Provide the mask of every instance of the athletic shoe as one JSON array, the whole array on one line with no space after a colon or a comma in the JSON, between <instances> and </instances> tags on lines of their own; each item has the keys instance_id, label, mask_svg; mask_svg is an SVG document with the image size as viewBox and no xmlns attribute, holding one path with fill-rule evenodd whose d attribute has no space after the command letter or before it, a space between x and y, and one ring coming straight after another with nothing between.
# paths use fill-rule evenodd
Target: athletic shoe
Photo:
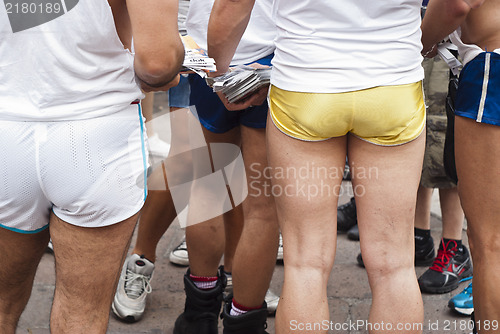
<instances>
[{"instance_id":1,"label":"athletic shoe","mask_svg":"<svg viewBox=\"0 0 500 334\"><path fill-rule=\"evenodd\" d=\"M420 243L415 242L415 266L424 266L426 267L430 265L434 262L435 257L434 242L432 237L430 237L425 244L420 245ZM361 253L359 253L357 257L357 261L360 266L364 267L364 265Z\"/></svg>"},{"instance_id":2,"label":"athletic shoe","mask_svg":"<svg viewBox=\"0 0 500 334\"><path fill-rule=\"evenodd\" d=\"M170 252L169 257L169 261L174 264L181 266L189 266L189 260L187 246L186 242L184 238L180 244ZM279 245L277 253L277 261L283 261L283 242L282 237L280 232L279 241Z\"/></svg>"},{"instance_id":3,"label":"athletic shoe","mask_svg":"<svg viewBox=\"0 0 500 334\"><path fill-rule=\"evenodd\" d=\"M279 239L279 245L277 255L277 261L283 261L283 241L281 233L280 232Z\"/></svg>"},{"instance_id":4,"label":"athletic shoe","mask_svg":"<svg viewBox=\"0 0 500 334\"><path fill-rule=\"evenodd\" d=\"M223 308L222 314L221 316L223 320L223 334L270 334L264 330L267 328L267 316L266 305L267 304L263 303L262 308L254 310L249 311L243 314L236 316L230 315L232 303L226 303Z\"/></svg>"},{"instance_id":5,"label":"athletic shoe","mask_svg":"<svg viewBox=\"0 0 500 334\"><path fill-rule=\"evenodd\" d=\"M267 305L267 310L269 315L274 315L276 312L280 298L279 296L275 294L269 289L266 291L265 301Z\"/></svg>"},{"instance_id":6,"label":"athletic shoe","mask_svg":"<svg viewBox=\"0 0 500 334\"><path fill-rule=\"evenodd\" d=\"M344 233L348 231L352 227L357 224L357 217L355 199L353 196L348 203L338 206L337 211L337 231Z\"/></svg>"},{"instance_id":7,"label":"athletic shoe","mask_svg":"<svg viewBox=\"0 0 500 334\"><path fill-rule=\"evenodd\" d=\"M230 300L228 299L233 293L233 289L232 276L231 274L227 274L224 270L224 266L221 266L220 268L222 273L224 274L226 281L226 283L225 288L223 292L223 298L225 302L228 302Z\"/></svg>"},{"instance_id":8,"label":"athletic shoe","mask_svg":"<svg viewBox=\"0 0 500 334\"><path fill-rule=\"evenodd\" d=\"M433 238L429 237L425 243L421 244L422 239L416 236L415 237L415 266L422 266L426 267L431 265L434 261L435 257L435 248Z\"/></svg>"},{"instance_id":9,"label":"athletic shoe","mask_svg":"<svg viewBox=\"0 0 500 334\"><path fill-rule=\"evenodd\" d=\"M155 133L155 134L149 137L148 136L148 141L149 153L158 156L163 157L167 157L169 153L170 149L170 144L160 139L159 135Z\"/></svg>"},{"instance_id":10,"label":"athletic shoe","mask_svg":"<svg viewBox=\"0 0 500 334\"><path fill-rule=\"evenodd\" d=\"M343 180L347 181L351 181L352 176L351 178L350 168L348 164L346 162L345 167L343 173Z\"/></svg>"},{"instance_id":11,"label":"athletic shoe","mask_svg":"<svg viewBox=\"0 0 500 334\"><path fill-rule=\"evenodd\" d=\"M47 246L46 251L46 252L51 253L53 254L54 252L53 248L53 244L51 240L52 239L50 239Z\"/></svg>"},{"instance_id":12,"label":"athletic shoe","mask_svg":"<svg viewBox=\"0 0 500 334\"><path fill-rule=\"evenodd\" d=\"M276 311L279 301L280 297L275 294L269 289L268 289L265 296L265 301L267 305L267 310L269 315L274 315ZM225 303L230 303L232 298L233 293L233 289L232 276L230 275L225 275L226 281L226 285L223 294ZM221 272L224 273L223 266L220 267L222 268Z\"/></svg>"},{"instance_id":13,"label":"athletic shoe","mask_svg":"<svg viewBox=\"0 0 500 334\"><path fill-rule=\"evenodd\" d=\"M472 275L472 264L468 250L464 245L457 247L456 241L452 240L448 241L446 245L444 244L444 240L442 240L437 256L435 259L433 264L427 271L422 274L418 280L421 291L429 293L434 293L439 294L449 292L457 288L461 279L468 277Z\"/></svg>"},{"instance_id":14,"label":"athletic shoe","mask_svg":"<svg viewBox=\"0 0 500 334\"><path fill-rule=\"evenodd\" d=\"M151 293L152 289L150 282L154 268L154 264L142 256L133 253L124 263L114 299L112 305L112 312L119 318L128 322L134 322L140 320L145 310L147 294Z\"/></svg>"},{"instance_id":15,"label":"athletic shoe","mask_svg":"<svg viewBox=\"0 0 500 334\"><path fill-rule=\"evenodd\" d=\"M226 283L226 279L221 267L217 274L218 279L214 288L206 290L199 289L190 278L190 272L189 268L184 276L184 288L186 296L184 311L176 320L174 326L173 334L218 334L218 321L223 299L223 293Z\"/></svg>"},{"instance_id":16,"label":"athletic shoe","mask_svg":"<svg viewBox=\"0 0 500 334\"><path fill-rule=\"evenodd\" d=\"M464 315L471 315L474 310L473 302L472 287L472 281L463 291L450 299L448 305L452 309L453 309L457 312ZM465 280L469 280L473 278L472 277L465 279Z\"/></svg>"},{"instance_id":17,"label":"athletic shoe","mask_svg":"<svg viewBox=\"0 0 500 334\"><path fill-rule=\"evenodd\" d=\"M353 226L347 231L347 235L348 239L355 241L359 241L359 229L357 224Z\"/></svg>"},{"instance_id":18,"label":"athletic shoe","mask_svg":"<svg viewBox=\"0 0 500 334\"><path fill-rule=\"evenodd\" d=\"M180 244L170 252L169 257L169 261L174 264L181 266L189 266L189 260L187 246L186 242L184 238Z\"/></svg>"},{"instance_id":19,"label":"athletic shoe","mask_svg":"<svg viewBox=\"0 0 500 334\"><path fill-rule=\"evenodd\" d=\"M356 258L358 265L362 267L365 267L364 264L362 257L362 255L363 254L359 253Z\"/></svg>"}]
</instances>

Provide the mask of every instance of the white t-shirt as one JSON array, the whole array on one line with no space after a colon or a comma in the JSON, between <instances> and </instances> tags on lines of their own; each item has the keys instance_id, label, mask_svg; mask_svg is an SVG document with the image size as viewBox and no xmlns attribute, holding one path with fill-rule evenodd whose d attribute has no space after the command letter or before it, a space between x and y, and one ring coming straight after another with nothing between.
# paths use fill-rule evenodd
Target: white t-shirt
<instances>
[{"instance_id":1,"label":"white t-shirt","mask_svg":"<svg viewBox=\"0 0 500 334\"><path fill-rule=\"evenodd\" d=\"M420 11L421 0L386 0L382 1L366 0L274 0L273 17L277 26L276 48L271 82L279 88L286 90L302 92L333 93L359 90L379 86L413 83L423 79L421 50Z\"/></svg>"},{"instance_id":2,"label":"white t-shirt","mask_svg":"<svg viewBox=\"0 0 500 334\"><path fill-rule=\"evenodd\" d=\"M179 3L178 14L178 28L179 32L182 36L187 34L186 25L186 21L188 10L189 10L190 2L189 0L179 0L178 5Z\"/></svg>"},{"instance_id":3,"label":"white t-shirt","mask_svg":"<svg viewBox=\"0 0 500 334\"><path fill-rule=\"evenodd\" d=\"M274 46L273 41L276 35L276 27L272 19L272 0L256 0L247 28L238 46L232 61L230 65L239 65L252 62L268 55L274 51ZM207 49L207 32L209 19L214 0L191 0L186 23L187 32L202 49Z\"/></svg>"},{"instance_id":4,"label":"white t-shirt","mask_svg":"<svg viewBox=\"0 0 500 334\"><path fill-rule=\"evenodd\" d=\"M463 64L464 66L469 62L475 58L476 56L485 51L475 44L466 44L462 42L461 37L461 29L460 27L455 31L449 35L449 37L453 44L457 46L459 53L463 60ZM500 54L500 48L492 51L499 54Z\"/></svg>"},{"instance_id":5,"label":"white t-shirt","mask_svg":"<svg viewBox=\"0 0 500 334\"><path fill-rule=\"evenodd\" d=\"M0 6L0 100L0 119L24 121L49 121L83 119L112 114L123 109L136 99L142 98L143 94L135 80L133 64L133 54L126 50L117 35L111 10L107 0L66 0L64 7L44 2L30 9L33 13L23 15L21 6L17 7Z\"/></svg>"}]
</instances>

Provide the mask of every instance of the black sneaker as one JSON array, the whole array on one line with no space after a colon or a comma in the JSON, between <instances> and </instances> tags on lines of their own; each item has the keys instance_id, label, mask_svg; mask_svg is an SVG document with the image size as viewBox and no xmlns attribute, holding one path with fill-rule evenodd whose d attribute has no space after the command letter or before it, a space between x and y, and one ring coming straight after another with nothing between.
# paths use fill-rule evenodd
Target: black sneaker
<instances>
[{"instance_id":1,"label":"black sneaker","mask_svg":"<svg viewBox=\"0 0 500 334\"><path fill-rule=\"evenodd\" d=\"M449 292L457 288L461 279L468 277L472 275L472 264L468 249L463 245L458 248L455 240L449 240L445 246L444 240L442 240L437 256L434 261L433 265L425 272L420 277L418 280L421 291L423 292L439 294Z\"/></svg>"},{"instance_id":2,"label":"black sneaker","mask_svg":"<svg viewBox=\"0 0 500 334\"><path fill-rule=\"evenodd\" d=\"M337 231L344 233L357 224L357 217L355 199L353 196L348 203L341 205L337 208Z\"/></svg>"},{"instance_id":3,"label":"black sneaker","mask_svg":"<svg viewBox=\"0 0 500 334\"><path fill-rule=\"evenodd\" d=\"M359 229L357 224L356 224L347 231L347 235L348 239L355 241L359 241L360 240L359 235Z\"/></svg>"},{"instance_id":4,"label":"black sneaker","mask_svg":"<svg viewBox=\"0 0 500 334\"><path fill-rule=\"evenodd\" d=\"M434 243L433 239L431 236L425 243L421 245L420 242L415 241L415 266L422 266L426 267L431 265L434 261L435 256ZM360 266L364 268L364 265L361 253L359 253L357 257L357 261ZM348 238L351 231L355 228L353 227L348 233ZM359 239L359 230L358 233L357 231Z\"/></svg>"},{"instance_id":5,"label":"black sneaker","mask_svg":"<svg viewBox=\"0 0 500 334\"><path fill-rule=\"evenodd\" d=\"M429 237L425 243L421 244L422 239L421 241L416 235L415 240L415 266L421 266L426 267L432 265L434 261L435 257L435 251L433 238Z\"/></svg>"}]
</instances>

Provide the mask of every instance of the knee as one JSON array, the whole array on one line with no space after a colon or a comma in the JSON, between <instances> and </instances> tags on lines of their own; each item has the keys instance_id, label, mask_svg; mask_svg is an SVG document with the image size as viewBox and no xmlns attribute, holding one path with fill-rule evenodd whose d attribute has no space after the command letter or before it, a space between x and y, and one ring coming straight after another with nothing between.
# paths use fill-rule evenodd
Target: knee
<instances>
[{"instance_id":1,"label":"knee","mask_svg":"<svg viewBox=\"0 0 500 334\"><path fill-rule=\"evenodd\" d=\"M468 239L470 248L473 255L475 259L479 260L487 258L494 256L500 257L500 233L496 233L492 230L483 227L475 228L469 225L467 231Z\"/></svg>"},{"instance_id":2,"label":"knee","mask_svg":"<svg viewBox=\"0 0 500 334\"><path fill-rule=\"evenodd\" d=\"M400 275L406 275L407 272L414 272L414 263L413 254L410 252L403 253L394 251L392 252L386 250L382 251L377 251L367 252L363 253L363 261L370 281L386 280L389 278L394 278Z\"/></svg>"},{"instance_id":3,"label":"knee","mask_svg":"<svg viewBox=\"0 0 500 334\"><path fill-rule=\"evenodd\" d=\"M259 203L251 203L245 207L244 212L244 218L245 225L250 225L260 230L260 231L264 230L270 232L268 233L274 232L277 236L279 229L278 222L274 205Z\"/></svg>"},{"instance_id":4,"label":"knee","mask_svg":"<svg viewBox=\"0 0 500 334\"><path fill-rule=\"evenodd\" d=\"M296 272L302 272L311 277L316 276L320 277L326 281L327 281L330 275L333 265L335 252L316 252L314 255L310 252L290 252L284 247L284 253L285 271L287 267Z\"/></svg>"}]
</instances>

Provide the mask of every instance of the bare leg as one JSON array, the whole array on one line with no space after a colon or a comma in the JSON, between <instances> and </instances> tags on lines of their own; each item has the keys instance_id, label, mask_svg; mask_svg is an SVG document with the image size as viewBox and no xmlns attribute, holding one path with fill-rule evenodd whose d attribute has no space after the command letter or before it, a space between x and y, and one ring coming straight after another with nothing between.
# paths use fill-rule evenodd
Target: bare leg
<instances>
[{"instance_id":1,"label":"bare leg","mask_svg":"<svg viewBox=\"0 0 500 334\"><path fill-rule=\"evenodd\" d=\"M243 157L249 183L249 195L243 203L244 219L243 231L236 250L233 271L234 297L238 303L247 307L260 307L264 300L265 295L272 277L275 266L279 235L274 199L270 193L265 194L266 184L270 187L270 180L264 176L264 169L268 166L266 150L265 129L256 129L243 126L241 128Z\"/></svg>"},{"instance_id":2,"label":"bare leg","mask_svg":"<svg viewBox=\"0 0 500 334\"><path fill-rule=\"evenodd\" d=\"M78 227L67 223L52 215L50 225L50 230L55 252L56 270L56 286L51 315L51 333L80 333L91 334L106 333L109 317L109 312L119 275L137 219L137 214L126 220L110 226L97 228L88 228Z\"/></svg>"},{"instance_id":3,"label":"bare leg","mask_svg":"<svg viewBox=\"0 0 500 334\"><path fill-rule=\"evenodd\" d=\"M293 321L300 323L319 323L329 319L329 315L326 288L335 257L336 239L336 210L338 197L346 156L346 138L342 137L314 143L297 140L282 134L268 118L267 136L269 164L273 169L284 168L297 173L297 177L274 177L272 181L276 192L279 188L283 193L275 198L278 217L283 239L285 280L276 317L276 334L290 333ZM311 173L313 167L322 177L300 177L297 171L304 170ZM328 172L326 176L318 171L325 168ZM313 333L326 333L326 331L314 330ZM329 173L335 168L339 173ZM305 333L303 330L296 333Z\"/></svg>"},{"instance_id":4,"label":"bare leg","mask_svg":"<svg viewBox=\"0 0 500 334\"><path fill-rule=\"evenodd\" d=\"M447 239L460 240L462 239L462 230L464 219L464 214L461 206L457 187L449 189L439 189L440 202L442 214L443 234L443 238Z\"/></svg>"},{"instance_id":5,"label":"bare leg","mask_svg":"<svg viewBox=\"0 0 500 334\"><path fill-rule=\"evenodd\" d=\"M187 109L175 108L171 108L170 118L171 124L171 149L168 158L156 167L153 172L148 178L148 187L155 190L149 190L146 202L141 211L140 223L139 223L136 243L132 253L135 254L143 255L149 260L154 263L156 259L156 248L158 243L163 235L177 215L177 211L174 205L172 197L168 188L170 184L175 186L192 180L192 157L189 152L189 132L188 127L189 121L189 117ZM153 103L154 97L153 93L149 93L143 101L144 112L147 118L152 119ZM190 200L186 198L186 203Z\"/></svg>"},{"instance_id":6,"label":"bare leg","mask_svg":"<svg viewBox=\"0 0 500 334\"><path fill-rule=\"evenodd\" d=\"M417 198L415 216L415 220L414 227L425 230L430 230L430 222L431 204L431 200L433 189L424 187L419 185L417 194Z\"/></svg>"},{"instance_id":7,"label":"bare leg","mask_svg":"<svg viewBox=\"0 0 500 334\"><path fill-rule=\"evenodd\" d=\"M0 254L9 254L3 257L0 269L0 324L1 332L5 334L15 334L18 321L30 297L34 278L40 260L43 254L49 240L49 231L47 229L35 234L24 234L15 232L0 228Z\"/></svg>"},{"instance_id":8,"label":"bare leg","mask_svg":"<svg viewBox=\"0 0 500 334\"><path fill-rule=\"evenodd\" d=\"M483 326L487 321L500 320L500 291L498 287L500 283L500 226L499 222L500 212L500 176L498 172L500 168L500 128L496 126L478 123L473 120L462 117L455 117L455 137L457 170L459 179L459 193L463 209L468 220L468 231L469 241L474 267L474 278L473 282L475 319ZM478 330L481 334L499 332L482 326Z\"/></svg>"},{"instance_id":9,"label":"bare leg","mask_svg":"<svg viewBox=\"0 0 500 334\"><path fill-rule=\"evenodd\" d=\"M413 231L417 190L420 178L425 141L425 134L413 141L403 145L392 147L377 146L366 142L353 136L349 136L349 156L358 213L358 220L362 253L372 292L373 300L368 322L375 324L390 323L395 329L398 323L413 324L412 330L398 330L398 333L422 333L423 305L414 267L414 240ZM371 330L370 333L393 333L393 330Z\"/></svg>"},{"instance_id":10,"label":"bare leg","mask_svg":"<svg viewBox=\"0 0 500 334\"><path fill-rule=\"evenodd\" d=\"M149 260L154 263L156 259L156 248L158 243L163 235L177 215L170 193L167 189L166 191L150 191L145 204L141 212L140 222L138 227L138 231L136 243L132 253L135 254L143 255Z\"/></svg>"},{"instance_id":11,"label":"bare leg","mask_svg":"<svg viewBox=\"0 0 500 334\"><path fill-rule=\"evenodd\" d=\"M190 261L190 267L192 275L203 276L216 276L217 272L217 268L225 248L225 239L230 239L235 240L230 236L225 236L223 223L231 221L232 224L242 224L242 222L235 221L231 218L241 218L241 213L235 212L242 209L238 206L231 211L202 223L189 226L186 229L186 240ZM203 132L210 149L210 143L230 143L240 146L240 130L236 128L223 134L217 134L209 131L203 128ZM241 232L240 228L235 226L234 228L228 227L228 231L233 231L236 235L236 243ZM228 266L224 269L232 271L231 254L227 254ZM195 178L199 177L197 167L200 164L195 160L199 157L193 157L195 165ZM228 247L234 249L234 243L233 243ZM213 194L206 194L206 196L213 196ZM200 196L201 200L204 197Z\"/></svg>"},{"instance_id":12,"label":"bare leg","mask_svg":"<svg viewBox=\"0 0 500 334\"><path fill-rule=\"evenodd\" d=\"M205 222L189 226L186 229L186 241L188 249L190 270L193 275L211 277L217 276L217 269L224 250L224 233L222 217L218 217Z\"/></svg>"},{"instance_id":13,"label":"bare leg","mask_svg":"<svg viewBox=\"0 0 500 334\"><path fill-rule=\"evenodd\" d=\"M224 214L223 218L224 224L225 241L224 256L224 270L227 272L232 272L234 267L234 259L237 247L239 243L243 228L244 217L243 208L241 204L233 210Z\"/></svg>"}]
</instances>

